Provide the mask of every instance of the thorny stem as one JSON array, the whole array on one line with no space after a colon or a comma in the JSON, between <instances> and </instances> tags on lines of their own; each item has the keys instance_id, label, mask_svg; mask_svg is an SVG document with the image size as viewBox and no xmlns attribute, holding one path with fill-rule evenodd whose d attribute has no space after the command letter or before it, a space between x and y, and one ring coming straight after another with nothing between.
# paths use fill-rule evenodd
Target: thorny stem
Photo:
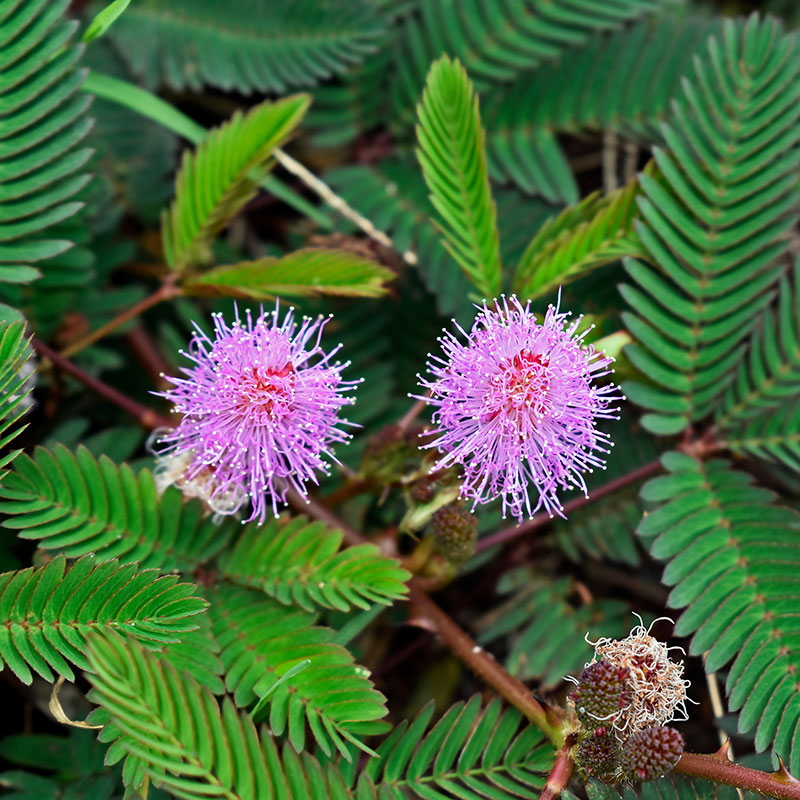
<instances>
[{"instance_id":1,"label":"thorny stem","mask_svg":"<svg viewBox=\"0 0 800 800\"><path fill-rule=\"evenodd\" d=\"M506 671L494 658L481 647L447 614L422 590L413 581L409 588L409 598L411 605L411 622L436 633L459 659L548 736L558 748L564 744L562 721L552 709L546 708L537 701L525 685Z\"/></svg>"},{"instance_id":2,"label":"thorny stem","mask_svg":"<svg viewBox=\"0 0 800 800\"><path fill-rule=\"evenodd\" d=\"M150 295L119 314L107 323L76 342L68 346L60 354L67 358L72 356L103 338L127 322L135 318L150 308L162 302L181 295L183 290L173 282L168 280L160 288Z\"/></svg>"},{"instance_id":3,"label":"thorny stem","mask_svg":"<svg viewBox=\"0 0 800 800\"><path fill-rule=\"evenodd\" d=\"M690 753L684 753L673 771L680 773L717 782L782 800L800 800L800 782L786 771L782 764L777 772L767 773L732 763L723 757Z\"/></svg>"},{"instance_id":4,"label":"thorny stem","mask_svg":"<svg viewBox=\"0 0 800 800\"><path fill-rule=\"evenodd\" d=\"M655 459L593 490L590 497L578 497L564 504L563 511L568 513L589 503L613 493L630 484L651 476L661 468L661 459ZM481 552L493 547L510 541L552 522L554 518L545 511L536 515L528 521L515 526L509 526L479 540L476 546L476 552Z\"/></svg>"},{"instance_id":5,"label":"thorny stem","mask_svg":"<svg viewBox=\"0 0 800 800\"><path fill-rule=\"evenodd\" d=\"M574 763L571 752L575 744L574 737L574 733L568 737L558 755L549 775L544 789L540 795L539 800L554 800L559 797L564 788L566 788L574 770Z\"/></svg>"},{"instance_id":6,"label":"thorny stem","mask_svg":"<svg viewBox=\"0 0 800 800\"><path fill-rule=\"evenodd\" d=\"M43 358L47 358L59 369L71 375L90 389L111 402L132 416L143 426L147 428L154 428L163 426L174 427L171 420L155 411L146 407L125 395L116 389L93 377L53 349L34 337L31 341L32 345Z\"/></svg>"}]
</instances>

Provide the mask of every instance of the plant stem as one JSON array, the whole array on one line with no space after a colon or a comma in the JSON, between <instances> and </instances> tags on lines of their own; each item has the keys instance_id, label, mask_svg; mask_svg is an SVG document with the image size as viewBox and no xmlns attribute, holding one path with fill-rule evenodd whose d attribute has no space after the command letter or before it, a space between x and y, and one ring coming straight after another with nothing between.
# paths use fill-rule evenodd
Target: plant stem
<instances>
[{"instance_id":1,"label":"plant stem","mask_svg":"<svg viewBox=\"0 0 800 800\"><path fill-rule=\"evenodd\" d=\"M589 503L611 494L628 485L648 477L657 472L661 467L660 459L655 459L595 489L590 497L579 497L564 503L563 512L568 513ZM509 526L479 540L476 546L476 552L481 552L519 537L552 522L555 517L545 512L536 515L528 521L514 526Z\"/></svg>"},{"instance_id":2,"label":"plant stem","mask_svg":"<svg viewBox=\"0 0 800 800\"><path fill-rule=\"evenodd\" d=\"M570 735L560 751L552 768L544 789L540 795L539 800L554 800L559 797L564 788L566 787L572 775L574 768L574 762L571 755L572 749L575 743Z\"/></svg>"},{"instance_id":3,"label":"plant stem","mask_svg":"<svg viewBox=\"0 0 800 800\"><path fill-rule=\"evenodd\" d=\"M409 588L413 622L436 633L459 659L546 734L558 748L564 743L561 720L553 710L542 706L523 683L508 673L497 661L462 630L458 624L437 605L428 595L412 582Z\"/></svg>"},{"instance_id":4,"label":"plant stem","mask_svg":"<svg viewBox=\"0 0 800 800\"><path fill-rule=\"evenodd\" d=\"M71 375L93 391L113 403L136 419L143 426L150 429L158 427L173 427L172 421L166 417L144 406L96 378L90 375L47 345L34 337L31 341L32 345L41 356L48 359L59 369Z\"/></svg>"},{"instance_id":5,"label":"plant stem","mask_svg":"<svg viewBox=\"0 0 800 800\"><path fill-rule=\"evenodd\" d=\"M102 326L63 350L60 354L68 359L85 348L95 343L127 322L140 315L145 311L161 302L181 295L183 290L172 282L167 282L150 295L121 313Z\"/></svg>"},{"instance_id":6,"label":"plant stem","mask_svg":"<svg viewBox=\"0 0 800 800\"><path fill-rule=\"evenodd\" d=\"M800 800L800 782L788 773L783 766L777 772L767 773L732 763L726 759L711 755L684 753L674 770L676 772L725 784L782 800Z\"/></svg>"}]
</instances>

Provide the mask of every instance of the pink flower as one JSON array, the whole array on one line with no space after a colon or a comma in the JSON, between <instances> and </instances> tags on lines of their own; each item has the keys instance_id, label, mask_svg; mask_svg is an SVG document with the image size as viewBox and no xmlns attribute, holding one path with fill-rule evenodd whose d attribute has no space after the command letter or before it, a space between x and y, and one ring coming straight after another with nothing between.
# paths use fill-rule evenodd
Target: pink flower
<instances>
[{"instance_id":1,"label":"pink flower","mask_svg":"<svg viewBox=\"0 0 800 800\"><path fill-rule=\"evenodd\" d=\"M610 406L622 398L613 384L598 386L593 381L609 374L612 359L581 342L588 330L576 336L581 318L567 325L569 315L550 305L540 325L529 307L513 296L495 301L493 310L484 303L469 333L458 327L466 342L449 333L440 338L445 358L431 357L428 367L433 377L420 383L431 395L426 399L434 408L435 439L425 447L436 447L445 455L433 466L434 471L459 463L463 469L462 496L474 499L473 506L502 497L503 515L532 516L540 507L563 516L557 490L578 487L586 494L583 472L605 467L603 456L612 445L606 433L596 430L596 419L616 419L618 408Z\"/></svg>"},{"instance_id":2,"label":"pink flower","mask_svg":"<svg viewBox=\"0 0 800 800\"><path fill-rule=\"evenodd\" d=\"M329 466L325 459L336 460L329 446L352 438L338 426L350 424L338 418L339 409L355 401L342 395L361 381L343 381L341 371L348 365L330 361L341 345L325 354L320 344L323 328L329 319L304 317L298 326L291 309L279 323L277 303L273 313L262 312L254 322L249 309L243 322L238 315L229 327L220 315L214 315L214 339L209 338L197 326L187 355L195 364L182 370L186 378L168 378L176 386L161 394L174 404L174 411L184 416L176 428L158 437L164 454L191 453L191 458L184 477L187 482L206 481L211 498L239 498L235 504L227 503L222 513L235 513L248 496L253 510L249 518L264 522L269 508L277 516L278 503L285 503L289 487L305 495L307 482L317 483L316 472L328 474Z\"/></svg>"}]
</instances>

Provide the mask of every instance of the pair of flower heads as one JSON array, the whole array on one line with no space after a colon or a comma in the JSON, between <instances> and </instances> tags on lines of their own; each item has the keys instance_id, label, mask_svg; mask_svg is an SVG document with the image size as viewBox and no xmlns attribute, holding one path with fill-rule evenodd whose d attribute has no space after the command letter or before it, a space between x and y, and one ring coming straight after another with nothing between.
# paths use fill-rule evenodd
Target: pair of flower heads
<instances>
[{"instance_id":1,"label":"pair of flower heads","mask_svg":"<svg viewBox=\"0 0 800 800\"><path fill-rule=\"evenodd\" d=\"M461 496L476 505L502 499L503 513L521 520L541 509L562 515L558 491L576 487L587 493L583 473L602 467L612 442L596 425L599 419L616 419L621 396L614 384L596 382L610 373L613 359L582 340L590 328L578 333L582 317L570 321L570 314L550 305L541 320L514 295L480 305L472 328L440 336L441 354L429 356L428 377L420 376L420 398L433 407L433 426L421 448L436 448L440 456L432 471L455 466L461 471ZM292 307L283 316L278 302L272 311L240 315L237 308L231 325L216 313L210 336L197 326L186 355L191 362L162 394L182 417L175 428L157 430L150 446L159 457L155 475L161 487L174 482L186 493L202 496L217 514L235 514L250 503L250 520L264 521L270 512L276 516L291 489L303 496L336 459L333 448L352 438L347 428L356 427L339 414L355 400L350 394L361 381L344 379L342 372L350 363L334 360L342 344L326 351L322 334L331 317L296 318Z\"/></svg>"}]
</instances>

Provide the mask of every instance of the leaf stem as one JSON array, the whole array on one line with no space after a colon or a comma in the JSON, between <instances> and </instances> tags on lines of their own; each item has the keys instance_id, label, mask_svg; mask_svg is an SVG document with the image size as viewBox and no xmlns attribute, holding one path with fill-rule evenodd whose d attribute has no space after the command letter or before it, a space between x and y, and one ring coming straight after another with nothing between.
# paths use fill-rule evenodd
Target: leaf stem
<instances>
[{"instance_id":1,"label":"leaf stem","mask_svg":"<svg viewBox=\"0 0 800 800\"><path fill-rule=\"evenodd\" d=\"M653 475L661 468L661 459L655 459L593 490L590 498L586 496L575 498L564 504L563 511L569 513L591 502L611 494L628 485ZM526 522L513 526L509 526L479 540L476 546L476 552L482 552L488 549L508 542L552 522L555 517L545 512L536 515Z\"/></svg>"},{"instance_id":2,"label":"leaf stem","mask_svg":"<svg viewBox=\"0 0 800 800\"><path fill-rule=\"evenodd\" d=\"M684 753L674 770L676 772L721 783L782 800L800 800L800 782L788 773L783 765L775 773L767 773L732 763L723 757L691 753Z\"/></svg>"},{"instance_id":3,"label":"leaf stem","mask_svg":"<svg viewBox=\"0 0 800 800\"><path fill-rule=\"evenodd\" d=\"M68 358L100 340L129 321L135 318L150 308L162 302L181 295L183 290L172 282L168 280L157 290L150 295L119 314L110 321L81 339L65 348L61 353L63 357Z\"/></svg>"},{"instance_id":4,"label":"leaf stem","mask_svg":"<svg viewBox=\"0 0 800 800\"><path fill-rule=\"evenodd\" d=\"M40 356L49 360L59 369L74 377L88 388L113 403L136 419L142 426L150 429L160 427L173 427L173 422L168 418L128 397L121 392L87 373L75 364L53 349L33 336L31 343Z\"/></svg>"},{"instance_id":5,"label":"leaf stem","mask_svg":"<svg viewBox=\"0 0 800 800\"><path fill-rule=\"evenodd\" d=\"M412 622L437 634L458 658L548 736L557 747L564 745L563 722L554 710L539 703L524 684L505 670L493 657L480 646L414 582L411 582L409 596L412 612Z\"/></svg>"},{"instance_id":6,"label":"leaf stem","mask_svg":"<svg viewBox=\"0 0 800 800\"><path fill-rule=\"evenodd\" d=\"M572 775L575 766L571 753L575 743L572 739L575 735L567 736L567 740L559 752L555 762L551 770L544 789L540 795L539 800L556 800L561 794L566 787Z\"/></svg>"}]
</instances>

